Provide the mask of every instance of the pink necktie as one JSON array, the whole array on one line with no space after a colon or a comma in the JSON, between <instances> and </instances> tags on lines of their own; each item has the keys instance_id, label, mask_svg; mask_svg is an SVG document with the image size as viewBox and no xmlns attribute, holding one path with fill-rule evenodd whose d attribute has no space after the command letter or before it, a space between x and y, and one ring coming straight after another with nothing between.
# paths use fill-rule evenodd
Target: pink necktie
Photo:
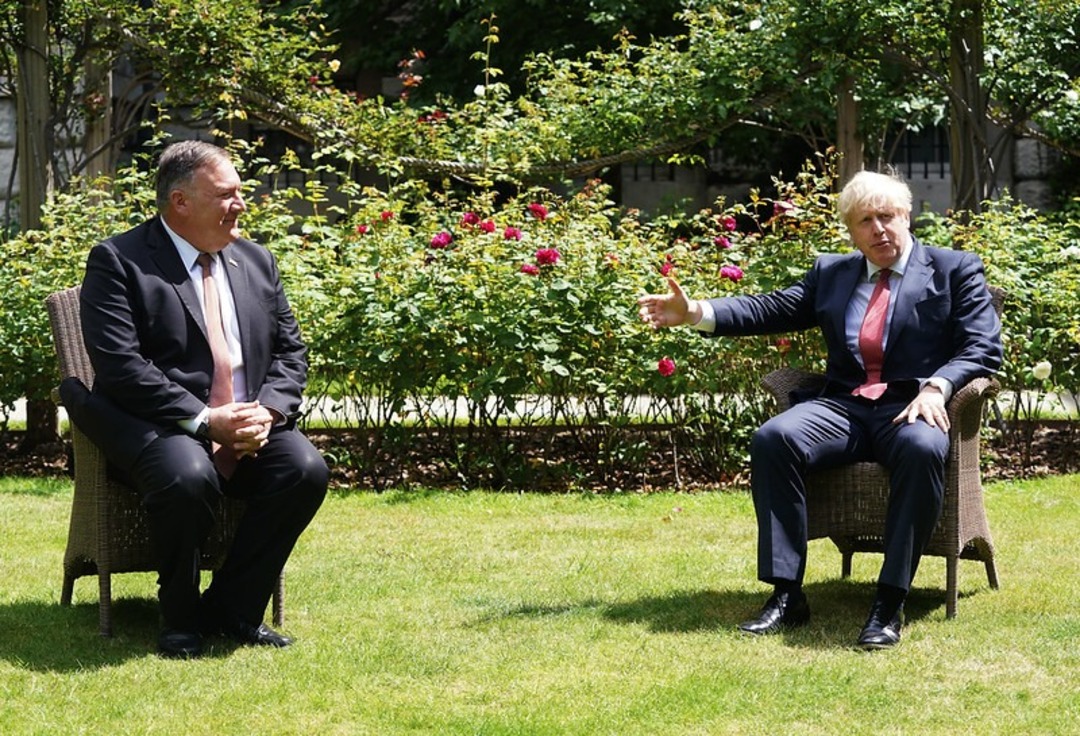
<instances>
[{"instance_id":1,"label":"pink necktie","mask_svg":"<svg viewBox=\"0 0 1080 736\"><path fill-rule=\"evenodd\" d=\"M859 331L858 342L859 348L867 375L866 382L852 391L854 395L873 400L879 399L884 393L887 387L886 383L881 382L881 374L883 363L883 343L890 296L890 269L882 269L879 273L878 280L871 295L864 318Z\"/></svg>"},{"instance_id":2,"label":"pink necktie","mask_svg":"<svg viewBox=\"0 0 1080 736\"><path fill-rule=\"evenodd\" d=\"M211 271L213 256L208 253L201 253L196 260L202 269L202 277L204 304L207 332L213 359L213 372L211 384L209 406L213 408L233 402L232 367L228 346L225 336L217 287ZM238 462L235 452L229 448L212 443L214 463L220 474L226 478L230 478Z\"/></svg>"}]
</instances>

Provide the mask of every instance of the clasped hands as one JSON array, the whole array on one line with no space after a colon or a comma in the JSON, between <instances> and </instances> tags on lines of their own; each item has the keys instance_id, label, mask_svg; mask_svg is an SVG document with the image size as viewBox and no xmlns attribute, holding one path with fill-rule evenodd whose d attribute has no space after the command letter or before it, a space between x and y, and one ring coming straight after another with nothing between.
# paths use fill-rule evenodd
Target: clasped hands
<instances>
[{"instance_id":1,"label":"clasped hands","mask_svg":"<svg viewBox=\"0 0 1080 736\"><path fill-rule=\"evenodd\" d=\"M675 279L668 277L667 281L670 291L666 294L650 294L639 298L637 302L639 308L638 313L641 320L655 329L697 323L701 318L701 309L699 303L689 299L681 287ZM893 419L894 423L906 422L910 424L921 418L931 426L947 432L951 428L943 393L935 386L927 384L911 402Z\"/></svg>"},{"instance_id":2,"label":"clasped hands","mask_svg":"<svg viewBox=\"0 0 1080 736\"><path fill-rule=\"evenodd\" d=\"M275 413L256 402L235 402L211 408L208 421L210 439L223 446L231 447L236 454L238 459L247 456L255 456L258 450L267 443L269 433L276 420Z\"/></svg>"}]
</instances>

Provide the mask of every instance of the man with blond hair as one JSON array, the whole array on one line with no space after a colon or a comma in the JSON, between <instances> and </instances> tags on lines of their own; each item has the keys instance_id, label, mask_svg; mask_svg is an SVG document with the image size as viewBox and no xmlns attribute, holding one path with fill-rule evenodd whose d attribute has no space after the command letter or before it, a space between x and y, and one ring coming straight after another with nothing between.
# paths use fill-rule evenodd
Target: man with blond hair
<instances>
[{"instance_id":1,"label":"man with blond hair","mask_svg":"<svg viewBox=\"0 0 1080 736\"><path fill-rule=\"evenodd\" d=\"M947 403L953 391L974 378L991 374L1001 365L1000 323L992 304L981 261L973 254L922 245L910 232L912 196L907 184L891 175L863 171L853 177L838 197L838 211L856 251L821 256L799 282L773 293L691 301L674 279L668 279L669 293L645 296L638 300L640 319L656 328L689 324L708 337L765 334L819 328L828 346L824 388L810 396L795 396L792 408L768 420L756 431L751 444L751 485L758 525L758 578L774 588L758 616L739 625L747 634L766 635L807 624L811 611L802 587L807 555L806 475L811 470L862 461L881 462L889 471L891 488L885 528L885 552L874 602L856 645L867 650L892 648L900 641L903 603L942 508L945 463L949 448Z\"/></svg>"}]
</instances>

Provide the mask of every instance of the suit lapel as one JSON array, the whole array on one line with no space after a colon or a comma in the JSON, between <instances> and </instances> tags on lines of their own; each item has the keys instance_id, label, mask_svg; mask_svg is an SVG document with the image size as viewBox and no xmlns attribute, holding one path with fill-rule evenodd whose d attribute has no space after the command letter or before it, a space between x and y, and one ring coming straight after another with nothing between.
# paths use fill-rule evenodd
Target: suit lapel
<instances>
[{"instance_id":1,"label":"suit lapel","mask_svg":"<svg viewBox=\"0 0 1080 736\"><path fill-rule=\"evenodd\" d=\"M162 225L159 217L155 218L151 226L148 244L151 249L151 256L168 282L172 284L185 308L206 336L206 327L202 309L196 289L191 280L187 265L183 263L175 246Z\"/></svg>"},{"instance_id":2,"label":"suit lapel","mask_svg":"<svg viewBox=\"0 0 1080 736\"><path fill-rule=\"evenodd\" d=\"M865 260L860 254L856 253L840 262L834 272L834 282L828 286L829 294L825 309L832 322L832 333L841 344L846 346L846 328L847 306L850 302L860 279L865 276Z\"/></svg>"}]
</instances>

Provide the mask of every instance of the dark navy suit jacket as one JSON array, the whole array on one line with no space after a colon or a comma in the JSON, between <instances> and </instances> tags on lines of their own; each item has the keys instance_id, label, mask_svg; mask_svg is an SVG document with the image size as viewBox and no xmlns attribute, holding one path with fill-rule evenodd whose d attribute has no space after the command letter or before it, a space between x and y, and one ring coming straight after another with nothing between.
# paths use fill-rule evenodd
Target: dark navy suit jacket
<instances>
[{"instance_id":1,"label":"dark navy suit jacket","mask_svg":"<svg viewBox=\"0 0 1080 736\"><path fill-rule=\"evenodd\" d=\"M913 398L921 382L935 375L949 380L956 389L978 376L991 375L1001 364L1000 322L992 304L981 260L975 254L926 246L913 237L910 256L898 289L892 296L896 301L887 341L881 378L893 388ZM858 251L847 254L822 255L799 283L772 293L709 300L717 316L713 336L766 334L820 328L827 347L826 384L823 393L848 393L866 380L865 370L847 345L845 323L847 306L857 285L866 275L866 258Z\"/></svg>"},{"instance_id":2,"label":"dark navy suit jacket","mask_svg":"<svg viewBox=\"0 0 1080 736\"><path fill-rule=\"evenodd\" d=\"M84 340L96 375L92 393L79 392L69 384L63 401L73 421L102 449L110 462L127 471L142 450L161 432L176 433L179 421L196 417L208 402L212 373L212 358L198 293L159 217L154 218L127 232L96 245L89 253L80 298L80 311ZM264 247L239 238L221 252L234 297L249 397L280 413L291 427L296 422L307 375L306 349L280 281L275 259Z\"/></svg>"}]
</instances>

